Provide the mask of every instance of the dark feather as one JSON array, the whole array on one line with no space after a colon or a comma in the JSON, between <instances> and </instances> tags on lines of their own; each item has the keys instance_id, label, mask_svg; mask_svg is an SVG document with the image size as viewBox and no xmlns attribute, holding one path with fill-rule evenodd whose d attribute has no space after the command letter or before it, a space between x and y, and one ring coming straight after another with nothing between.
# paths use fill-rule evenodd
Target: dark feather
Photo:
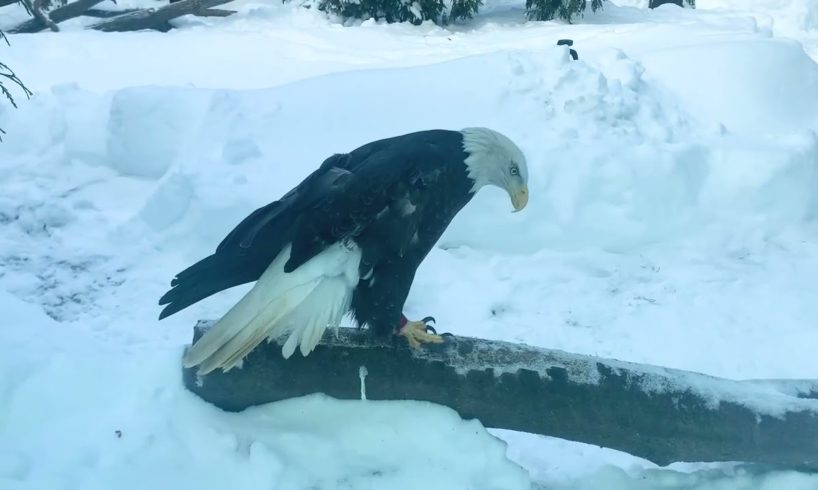
<instances>
[{"instance_id":1,"label":"dark feather","mask_svg":"<svg viewBox=\"0 0 818 490\"><path fill-rule=\"evenodd\" d=\"M285 266L285 273L295 270L331 244L346 239L353 240L362 249L361 276L369 275L369 280L360 282L353 299L352 312L357 321L381 333L397 322L416 269L454 216L471 198L470 181L467 177L462 146L462 133L454 131L430 130L374 141L345 154L336 154L326 159L320 167L280 199L257 209L238 224L221 242L214 253L176 275L171 288L160 300L160 305L167 305L160 315L160 319L179 311L219 291L256 280L288 243L292 244L290 257Z\"/></svg>"}]
</instances>

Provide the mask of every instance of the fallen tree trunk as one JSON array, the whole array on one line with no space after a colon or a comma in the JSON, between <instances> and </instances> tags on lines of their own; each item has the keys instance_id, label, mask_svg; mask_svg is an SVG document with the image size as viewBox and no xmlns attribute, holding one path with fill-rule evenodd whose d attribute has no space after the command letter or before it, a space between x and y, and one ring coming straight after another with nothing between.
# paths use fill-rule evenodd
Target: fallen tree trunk
<instances>
[{"instance_id":1,"label":"fallen tree trunk","mask_svg":"<svg viewBox=\"0 0 818 490\"><path fill-rule=\"evenodd\" d=\"M182 0L170 4L158 9L142 9L109 19L91 26L89 28L106 32L117 32L134 31L148 29L166 32L172 28L169 21L184 15L225 16L220 14L232 11L217 10L215 14L207 9L228 3L233 0Z\"/></svg>"},{"instance_id":2,"label":"fallen tree trunk","mask_svg":"<svg viewBox=\"0 0 818 490\"><path fill-rule=\"evenodd\" d=\"M200 17L226 17L236 13L236 11L224 9L219 9L212 8L208 9L205 9L197 12L196 15Z\"/></svg>"},{"instance_id":3,"label":"fallen tree trunk","mask_svg":"<svg viewBox=\"0 0 818 490\"><path fill-rule=\"evenodd\" d=\"M107 19L90 26L91 29L107 32L121 32L148 29L168 32L172 27L169 21L185 15L193 15L209 17L227 17L236 11L209 8L231 2L233 0L181 0L157 9L130 9L119 12L110 11L92 10L92 8L105 0L76 0L47 14L34 10L35 17L9 30L10 33L33 33L38 32L48 27L55 29L60 22L85 15L93 17L101 17ZM0 6L5 2L13 3L19 0L0 0Z\"/></svg>"},{"instance_id":4,"label":"fallen tree trunk","mask_svg":"<svg viewBox=\"0 0 818 490\"><path fill-rule=\"evenodd\" d=\"M27 11L42 24L49 28L53 32L59 32L59 28L56 24L43 9L43 0L21 0Z\"/></svg>"},{"instance_id":5,"label":"fallen tree trunk","mask_svg":"<svg viewBox=\"0 0 818 490\"><path fill-rule=\"evenodd\" d=\"M51 21L56 24L75 17L81 16L86 11L105 0L79 0L69 3L50 12L48 16ZM10 33L33 33L41 31L47 27L46 23L35 17L9 30Z\"/></svg>"},{"instance_id":6,"label":"fallen tree trunk","mask_svg":"<svg viewBox=\"0 0 818 490\"><path fill-rule=\"evenodd\" d=\"M818 384L807 380L794 385L779 381L732 381L684 371L616 361L515 344L464 337L447 337L446 344L430 345L414 352L402 343L376 342L363 331L342 327L335 333L329 330L315 350L306 359L297 353L285 361L277 343L262 344L244 360L243 367L225 373L219 370L199 378L195 369L182 369L185 387L224 410L239 411L251 406L319 392L340 399L361 398L360 368L366 368L365 391L367 400L421 400L449 406L466 418L477 418L487 427L547 435L621 450L664 466L673 462L739 461L818 471L818 400L806 398ZM212 323L202 322L194 329L194 343Z\"/></svg>"},{"instance_id":7,"label":"fallen tree trunk","mask_svg":"<svg viewBox=\"0 0 818 490\"><path fill-rule=\"evenodd\" d=\"M105 19L116 17L122 15L127 14L141 10L142 9L138 9L112 10L90 9L81 14L84 16Z\"/></svg>"}]
</instances>

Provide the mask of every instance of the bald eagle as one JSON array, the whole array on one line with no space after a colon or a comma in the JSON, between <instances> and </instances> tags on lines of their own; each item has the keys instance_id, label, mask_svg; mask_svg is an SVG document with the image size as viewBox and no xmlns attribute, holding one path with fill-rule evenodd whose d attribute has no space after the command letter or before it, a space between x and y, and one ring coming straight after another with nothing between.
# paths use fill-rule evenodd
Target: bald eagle
<instances>
[{"instance_id":1,"label":"bald eagle","mask_svg":"<svg viewBox=\"0 0 818 490\"><path fill-rule=\"evenodd\" d=\"M258 209L241 221L219 244L215 252L177 274L158 304L165 305L160 320L220 291L256 280L255 285L184 354L185 367L198 367L202 375L221 367L225 372L234 367L261 342L286 337L281 354L288 359L297 348L305 357L314 349L328 326L337 325L346 314L375 335L400 335L415 349L423 343L442 342L442 337L428 331L427 321L408 321L402 310L419 266L455 216L483 186L494 185L508 191L515 213L528 203L528 169L523 152L505 135L487 128L467 128L460 131L435 129L420 131L370 142L348 153L331 155L321 166L280 199Z\"/></svg>"}]
</instances>

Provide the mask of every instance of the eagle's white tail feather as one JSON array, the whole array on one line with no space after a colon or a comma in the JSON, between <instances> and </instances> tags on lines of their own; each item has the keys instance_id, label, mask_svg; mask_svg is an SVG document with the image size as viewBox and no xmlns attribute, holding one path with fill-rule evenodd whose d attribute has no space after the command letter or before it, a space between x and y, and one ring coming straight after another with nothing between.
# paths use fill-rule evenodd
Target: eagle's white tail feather
<instances>
[{"instance_id":1,"label":"eagle's white tail feather","mask_svg":"<svg viewBox=\"0 0 818 490\"><path fill-rule=\"evenodd\" d=\"M297 346L305 357L315 348L327 327L338 323L343 315L348 309L352 294L347 294L348 289L344 287L345 279L341 277L335 277L324 281L311 291L304 303L322 305L322 307L309 309L303 308L296 311L292 323L294 327L283 347L282 353L285 358L289 358L294 352Z\"/></svg>"},{"instance_id":2,"label":"eagle's white tail feather","mask_svg":"<svg viewBox=\"0 0 818 490\"><path fill-rule=\"evenodd\" d=\"M290 255L290 246L286 247L264 272L250 291L233 307L185 353L184 363L186 367L199 366L199 372L205 374L218 368L227 370L238 365L245 356L266 339L275 339L292 330L282 350L283 357L288 358L298 346L305 356L314 349L328 325L339 322L348 309L358 277L358 267L361 255L359 248L338 243L333 245L290 273L284 273L283 267Z\"/></svg>"},{"instance_id":3,"label":"eagle's white tail feather","mask_svg":"<svg viewBox=\"0 0 818 490\"><path fill-rule=\"evenodd\" d=\"M296 295L313 284L298 286L285 293L284 297L275 299L267 304L248 322L242 327L239 332L223 345L201 365L203 371L210 370L223 366L227 369L235 366L248 354L266 338L277 336L283 332L278 331L287 313L288 303L301 304Z\"/></svg>"},{"instance_id":4,"label":"eagle's white tail feather","mask_svg":"<svg viewBox=\"0 0 818 490\"><path fill-rule=\"evenodd\" d=\"M280 294L265 295L265 290L269 294L275 285L271 280L275 275L270 273L276 269L283 270L283 265L289 255L289 248L279 255L262 275L250 291L236 304L186 352L184 359L184 366L190 367L202 364L209 359L209 364L223 362L228 355L223 351L216 355L229 342L241 333L243 327L256 318L265 306L279 298ZM211 371L202 366L202 373ZM244 334L245 340L250 331L246 330Z\"/></svg>"}]
</instances>

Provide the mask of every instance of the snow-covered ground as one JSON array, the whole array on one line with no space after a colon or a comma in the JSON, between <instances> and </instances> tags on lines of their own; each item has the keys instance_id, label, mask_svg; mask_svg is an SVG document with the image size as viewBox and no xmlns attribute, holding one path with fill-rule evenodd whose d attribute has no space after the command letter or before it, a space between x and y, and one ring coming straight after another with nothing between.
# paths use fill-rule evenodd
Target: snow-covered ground
<instances>
[{"instance_id":1,"label":"snow-covered ground","mask_svg":"<svg viewBox=\"0 0 818 490\"><path fill-rule=\"evenodd\" d=\"M37 94L17 110L0 103L0 126L8 131L0 148L0 458L0 489L221 488L528 488L581 489L818 489L818 476L787 472L756 474L732 465L678 464L666 469L615 451L544 437L481 428L444 408L420 403L341 402L312 397L225 415L181 388L178 359L196 319L218 317L247 287L220 294L159 323L157 300L175 273L212 250L227 231L249 212L286 192L326 157L376 138L421 129L486 125L510 134L529 156L531 199L525 212L512 215L506 195L486 189L461 213L419 271L406 310L414 316L435 315L442 330L702 372L730 378L818 378L818 311L814 283L818 270L818 5L814 0L698 0L698 9L643 9L646 0L621 0L575 25L521 21L522 2L489 2L478 19L449 28L363 23L345 26L289 4L240 1L237 15L224 19L185 19L170 33L107 34L80 30L80 20L63 32L10 36L11 48L0 47L0 55ZM17 6L0 9L0 29L26 18ZM574 38L579 62L555 42Z\"/></svg>"}]
</instances>

